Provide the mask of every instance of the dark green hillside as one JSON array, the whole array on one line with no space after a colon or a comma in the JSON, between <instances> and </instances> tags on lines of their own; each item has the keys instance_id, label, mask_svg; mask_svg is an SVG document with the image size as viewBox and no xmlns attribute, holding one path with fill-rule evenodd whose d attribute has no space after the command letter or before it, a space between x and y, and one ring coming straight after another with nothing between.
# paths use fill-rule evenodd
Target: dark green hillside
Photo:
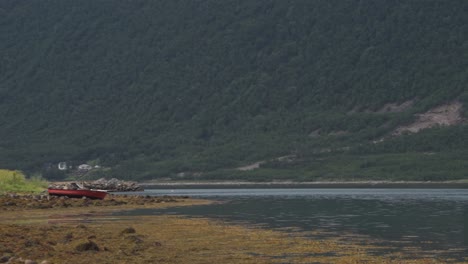
<instances>
[{"instance_id":1,"label":"dark green hillside","mask_svg":"<svg viewBox=\"0 0 468 264\"><path fill-rule=\"evenodd\" d=\"M186 1L178 0L92 1L50 0L40 1L0 0L0 148L0 167L43 172L50 177L64 177L60 173L47 169L49 164L67 161L76 164L87 162L98 164L108 169L94 171L94 177L110 174L125 178L146 179L163 177L240 178L255 179L288 178L304 179L356 177L374 178L425 177L427 173L411 166L423 167L430 162L421 152L435 151L448 160L459 160L460 167L446 161L437 173L447 178L466 178L467 126L431 130L420 134L395 138L380 144L369 142L389 135L398 125L413 122L415 114L456 100L464 104L465 117L468 103L468 1L288 1L282 0L236 1L226 0ZM400 104L409 101L414 104L401 113L377 113L386 103ZM258 170L243 172L229 170L252 162L268 160ZM358 164L362 160L375 160L377 169L371 170ZM275 158L294 154L293 161L286 163ZM312 166L314 160L327 160L327 167Z\"/></svg>"}]
</instances>

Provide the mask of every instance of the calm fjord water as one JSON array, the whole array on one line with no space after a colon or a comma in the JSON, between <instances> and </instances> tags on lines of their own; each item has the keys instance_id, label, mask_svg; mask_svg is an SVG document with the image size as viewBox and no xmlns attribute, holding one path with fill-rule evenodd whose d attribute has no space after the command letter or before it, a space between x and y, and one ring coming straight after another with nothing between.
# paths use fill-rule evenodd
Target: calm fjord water
<instances>
[{"instance_id":1,"label":"calm fjord water","mask_svg":"<svg viewBox=\"0 0 468 264\"><path fill-rule=\"evenodd\" d=\"M452 257L460 258L468 253L468 189L462 189L190 189L158 190L154 189L138 193L144 195L187 195L193 197L216 199L223 202L210 205L188 207L170 208L161 210L143 209L117 213L136 215L169 214L178 214L196 217L208 217L236 223L260 224L268 228L297 228L303 231L317 231L325 236L336 235L344 236L363 235L397 247L417 247L423 250L434 252L439 250L446 252L437 254L448 254Z\"/></svg>"}]
</instances>

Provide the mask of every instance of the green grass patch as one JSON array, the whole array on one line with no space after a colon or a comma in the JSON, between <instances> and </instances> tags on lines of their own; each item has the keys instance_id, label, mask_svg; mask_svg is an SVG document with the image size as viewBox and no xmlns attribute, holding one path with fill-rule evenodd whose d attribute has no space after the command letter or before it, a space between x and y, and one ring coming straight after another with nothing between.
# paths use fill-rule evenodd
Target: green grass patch
<instances>
[{"instance_id":1,"label":"green grass patch","mask_svg":"<svg viewBox=\"0 0 468 264\"><path fill-rule=\"evenodd\" d=\"M40 177L32 177L28 179L26 177L21 171L9 170L0 169L0 194L8 192L36 193L42 191L47 188L47 182Z\"/></svg>"}]
</instances>

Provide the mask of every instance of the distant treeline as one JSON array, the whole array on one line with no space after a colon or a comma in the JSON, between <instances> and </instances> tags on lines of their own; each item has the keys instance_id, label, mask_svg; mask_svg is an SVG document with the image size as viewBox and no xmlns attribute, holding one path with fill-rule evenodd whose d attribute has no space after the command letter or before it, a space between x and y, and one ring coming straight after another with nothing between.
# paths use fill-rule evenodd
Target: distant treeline
<instances>
[{"instance_id":1,"label":"distant treeline","mask_svg":"<svg viewBox=\"0 0 468 264\"><path fill-rule=\"evenodd\" d=\"M422 155L408 153L439 152L448 157L455 151L462 157L468 152L466 126L431 130L426 133L389 140L381 144L370 143L387 135L400 124L411 122L416 114L441 104L457 100L465 104L464 115L468 117L468 1L400 1L260 0L256 1L218 0L195 1L187 0L84 1L61 0L30 1L0 0L0 159L1 167L41 172L49 178L63 178L65 174L47 166L61 161L94 162L111 169L95 171L91 178L109 175L135 179L170 177L270 179L274 178L369 177L361 174L373 166L356 164L367 155L396 155L423 167L432 162ZM286 155L298 157L291 163L269 162L257 171L241 172L229 169L262 160L268 161ZM383 168L391 168L391 173L374 170L374 177L406 178L407 167L396 168L376 162ZM387 103L400 104L411 100L414 106L401 113L376 113ZM439 173L449 178L468 177L448 162ZM323 170L309 162L325 158L328 168ZM425 173L412 173L410 178L423 178ZM342 160L354 161L353 166L344 167Z\"/></svg>"}]
</instances>

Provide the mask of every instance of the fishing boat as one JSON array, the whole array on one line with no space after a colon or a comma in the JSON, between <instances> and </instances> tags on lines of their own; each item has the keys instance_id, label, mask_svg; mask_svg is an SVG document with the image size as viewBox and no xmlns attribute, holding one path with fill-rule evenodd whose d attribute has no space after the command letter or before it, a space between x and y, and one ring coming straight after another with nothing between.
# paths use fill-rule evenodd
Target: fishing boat
<instances>
[{"instance_id":1,"label":"fishing boat","mask_svg":"<svg viewBox=\"0 0 468 264\"><path fill-rule=\"evenodd\" d=\"M94 190L78 189L74 190L70 189L55 189L49 188L48 191L49 195L60 196L65 196L69 197L78 198L86 197L92 199L104 199L107 194L107 191L103 190Z\"/></svg>"}]
</instances>

